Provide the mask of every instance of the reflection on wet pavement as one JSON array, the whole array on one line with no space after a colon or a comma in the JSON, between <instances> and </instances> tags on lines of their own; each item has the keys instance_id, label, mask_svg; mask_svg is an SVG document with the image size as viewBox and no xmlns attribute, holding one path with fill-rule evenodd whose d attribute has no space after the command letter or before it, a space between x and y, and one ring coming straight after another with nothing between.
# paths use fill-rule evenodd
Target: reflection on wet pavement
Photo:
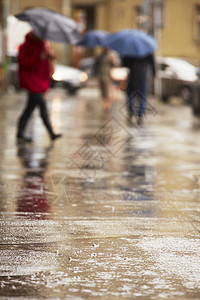
<instances>
[{"instance_id":1,"label":"reflection on wet pavement","mask_svg":"<svg viewBox=\"0 0 200 300\"><path fill-rule=\"evenodd\" d=\"M200 242L199 238L200 224L199 210L200 180L200 161L199 157L200 141L199 121L194 119L188 107L173 104L166 106L156 102L151 104L143 126L127 125L124 109L124 94L113 106L113 111L104 114L98 91L94 89L87 88L80 91L77 97L67 97L62 90L56 89L50 92L50 107L56 131L65 133L63 138L51 145L38 117L28 127L35 140L32 144L16 144L15 137L16 112L20 112L25 97L23 93L4 96L0 103L1 120L0 147L0 277L0 294L3 299L18 297L22 299L54 298L69 299L200 299Z\"/></svg>"}]
</instances>

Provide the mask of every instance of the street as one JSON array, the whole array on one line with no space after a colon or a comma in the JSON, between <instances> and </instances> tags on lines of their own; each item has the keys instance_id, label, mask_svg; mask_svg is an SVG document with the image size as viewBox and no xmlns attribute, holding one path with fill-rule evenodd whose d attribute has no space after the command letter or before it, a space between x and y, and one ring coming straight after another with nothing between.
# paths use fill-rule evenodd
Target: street
<instances>
[{"instance_id":1,"label":"street","mask_svg":"<svg viewBox=\"0 0 200 300\"><path fill-rule=\"evenodd\" d=\"M104 112L99 90L92 84L80 90L76 96L69 96L60 87L50 91L47 98L52 121L56 132L63 132L63 137L52 144L36 110L27 131L34 139L33 143L17 144L15 136L17 120L23 108L26 97L25 92L3 94L0 101L0 260L0 299L18 298L23 299L145 299L200 299L200 200L200 121L192 115L191 107L173 101L167 105L149 98L144 125L128 124L126 119L125 94L121 91L110 112Z\"/></svg>"}]
</instances>

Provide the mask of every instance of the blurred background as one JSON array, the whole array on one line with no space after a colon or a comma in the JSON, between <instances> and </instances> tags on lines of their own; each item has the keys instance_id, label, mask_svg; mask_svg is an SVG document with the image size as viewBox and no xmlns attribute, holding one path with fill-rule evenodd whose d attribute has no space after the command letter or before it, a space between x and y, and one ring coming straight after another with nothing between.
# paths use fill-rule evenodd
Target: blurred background
<instances>
[{"instance_id":1,"label":"blurred background","mask_svg":"<svg viewBox=\"0 0 200 300\"><path fill-rule=\"evenodd\" d=\"M5 82L8 66L7 56L12 56L12 54L23 40L25 34L31 29L27 23L18 21L13 15L19 13L28 8L36 6L40 6L54 10L74 19L79 24L83 34L89 30L96 29L104 30L113 33L125 28L140 29L155 37L157 41L158 45L156 56L161 57L175 57L191 63L194 67L199 67L200 63L200 0L96 0L46 0L42 1L42 6L40 0L0 0L0 87L5 86ZM56 43L52 43L57 58L57 62L61 64L79 68L81 60L89 57L93 57L98 50L98 47L91 49L79 46L75 46ZM168 77L174 82L184 69L185 65L177 71L176 67L177 63L169 61L164 61L159 58L158 62L160 70L159 76ZM186 85L184 83L181 88L186 88L181 90L179 85L178 89L187 103L191 98L192 91L191 84ZM164 83L164 90L174 89L168 79L168 83ZM165 102L169 96L163 91L162 92L157 91L162 97ZM196 77L191 75L192 79L189 79L192 83L196 82ZM188 81L188 77L180 79Z\"/></svg>"}]
</instances>

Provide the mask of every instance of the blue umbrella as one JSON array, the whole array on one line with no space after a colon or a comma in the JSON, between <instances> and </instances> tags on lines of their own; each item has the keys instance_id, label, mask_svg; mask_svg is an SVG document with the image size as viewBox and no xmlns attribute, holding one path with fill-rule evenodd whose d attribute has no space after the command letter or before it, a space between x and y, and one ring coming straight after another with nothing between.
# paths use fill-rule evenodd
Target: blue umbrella
<instances>
[{"instance_id":1,"label":"blue umbrella","mask_svg":"<svg viewBox=\"0 0 200 300\"><path fill-rule=\"evenodd\" d=\"M126 29L125 29L113 34L111 34L106 38L105 42L105 46L114 50L118 52L122 57L125 56L144 57L154 52L156 49L157 44L155 39L151 36L140 30Z\"/></svg>"},{"instance_id":2,"label":"blue umbrella","mask_svg":"<svg viewBox=\"0 0 200 300\"><path fill-rule=\"evenodd\" d=\"M109 32L102 30L89 30L77 44L78 45L84 46L89 48L93 48L97 46L104 46L104 42L106 38L107 37L109 36Z\"/></svg>"}]
</instances>

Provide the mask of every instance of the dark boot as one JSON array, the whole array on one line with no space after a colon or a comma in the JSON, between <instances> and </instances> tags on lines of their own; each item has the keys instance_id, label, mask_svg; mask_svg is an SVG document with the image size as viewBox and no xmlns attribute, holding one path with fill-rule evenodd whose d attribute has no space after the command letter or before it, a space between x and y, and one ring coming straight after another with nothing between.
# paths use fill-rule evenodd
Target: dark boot
<instances>
[{"instance_id":1,"label":"dark boot","mask_svg":"<svg viewBox=\"0 0 200 300\"><path fill-rule=\"evenodd\" d=\"M63 136L61 135L63 134L53 134L51 137L52 142L53 141Z\"/></svg>"}]
</instances>

